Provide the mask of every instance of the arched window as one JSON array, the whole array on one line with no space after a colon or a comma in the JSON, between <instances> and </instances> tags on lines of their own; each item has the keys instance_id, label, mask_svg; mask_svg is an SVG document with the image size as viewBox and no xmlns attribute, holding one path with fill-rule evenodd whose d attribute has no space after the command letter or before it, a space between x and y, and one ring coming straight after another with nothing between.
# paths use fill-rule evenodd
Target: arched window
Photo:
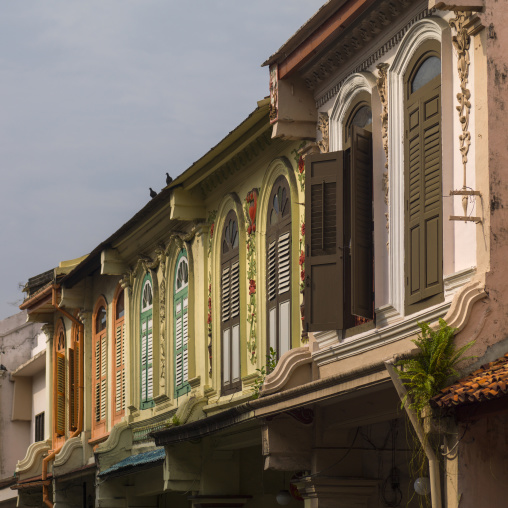
<instances>
[{"instance_id":1,"label":"arched window","mask_svg":"<svg viewBox=\"0 0 508 508\"><path fill-rule=\"evenodd\" d=\"M93 388L92 438L97 438L106 432L107 396L107 307L105 299L101 296L96 304L93 319L93 366L92 370Z\"/></svg>"},{"instance_id":2,"label":"arched window","mask_svg":"<svg viewBox=\"0 0 508 508\"><path fill-rule=\"evenodd\" d=\"M153 306L152 302L153 298L152 280L149 274L147 273L142 283L140 325L141 325L140 348L140 354L141 394L141 409L154 406L153 395Z\"/></svg>"},{"instance_id":3,"label":"arched window","mask_svg":"<svg viewBox=\"0 0 508 508\"><path fill-rule=\"evenodd\" d=\"M180 252L177 260L175 274L174 307L174 358L175 363L174 367L175 379L175 398L187 393L190 389L188 382L188 304L189 300L188 295L188 288L189 270L186 250L185 249Z\"/></svg>"},{"instance_id":4,"label":"arched window","mask_svg":"<svg viewBox=\"0 0 508 508\"><path fill-rule=\"evenodd\" d=\"M232 393L241 389L240 354L240 296L239 237L238 220L235 212L232 210L227 214L221 240L221 314L222 382L222 394Z\"/></svg>"},{"instance_id":5,"label":"arched window","mask_svg":"<svg viewBox=\"0 0 508 508\"><path fill-rule=\"evenodd\" d=\"M406 311L410 313L434 302L427 300L432 297L441 298L443 290L442 203L441 90L441 71L440 46L437 41L430 41L414 54L404 78L405 102L405 168L405 233Z\"/></svg>"},{"instance_id":6,"label":"arched window","mask_svg":"<svg viewBox=\"0 0 508 508\"><path fill-rule=\"evenodd\" d=\"M69 415L70 429L73 431L77 429L78 421L79 401L79 383L80 365L79 361L80 353L80 343L79 328L76 323L73 323L71 330L71 346L69 349L69 382L70 398Z\"/></svg>"},{"instance_id":7,"label":"arched window","mask_svg":"<svg viewBox=\"0 0 508 508\"><path fill-rule=\"evenodd\" d=\"M290 191L288 183L284 176L279 176L275 182L269 198L266 240L267 268L267 353L272 348L276 351L278 358L291 348L291 214L291 208Z\"/></svg>"},{"instance_id":8,"label":"arched window","mask_svg":"<svg viewBox=\"0 0 508 508\"><path fill-rule=\"evenodd\" d=\"M54 391L55 403L55 420L54 427L57 438L65 435L65 405L66 389L65 362L66 339L65 336L65 328L63 322L59 320L54 339L55 357L55 362L56 364L54 382L56 386Z\"/></svg>"},{"instance_id":9,"label":"arched window","mask_svg":"<svg viewBox=\"0 0 508 508\"><path fill-rule=\"evenodd\" d=\"M113 303L114 312L113 345L114 368L113 387L114 400L113 403L113 424L119 421L125 413L125 311L124 290L118 287L116 296Z\"/></svg>"}]
</instances>

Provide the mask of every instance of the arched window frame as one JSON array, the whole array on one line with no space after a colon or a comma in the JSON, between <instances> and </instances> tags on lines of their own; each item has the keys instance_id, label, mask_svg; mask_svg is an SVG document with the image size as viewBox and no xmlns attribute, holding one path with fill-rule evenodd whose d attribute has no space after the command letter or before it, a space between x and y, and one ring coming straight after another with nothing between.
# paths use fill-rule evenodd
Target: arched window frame
<instances>
[{"instance_id":1,"label":"arched window frame","mask_svg":"<svg viewBox=\"0 0 508 508\"><path fill-rule=\"evenodd\" d=\"M401 141L405 138L404 125L404 78L414 55L426 42L435 41L441 44L442 80L442 143L454 145L453 124L455 105L454 94L452 88L455 70L450 27L446 21L436 17L420 20L406 33L388 70L388 151L389 155L388 166L389 194L389 265L388 269L389 285L389 300L383 311L388 323L398 320L406 314L405 301L405 221L404 174L405 146ZM456 225L447 220L443 225L443 233L447 238L446 252L444 252L444 267L448 266L453 269L453 245ZM452 149L443 152L443 166L453 168L454 156ZM453 188L453 171L446 171L443 175L443 188ZM443 204L444 216L453 215L453 200L445 200Z\"/></svg>"},{"instance_id":2,"label":"arched window frame","mask_svg":"<svg viewBox=\"0 0 508 508\"><path fill-rule=\"evenodd\" d=\"M291 348L292 338L292 331L291 322L292 318L291 305L292 287L291 280L292 276L291 263L292 242L291 225L291 212L292 204L289 184L285 176L279 175L273 184L268 201L266 232L266 317L267 356L271 348L275 349L278 359ZM271 217L278 217L274 222Z\"/></svg>"},{"instance_id":3,"label":"arched window frame","mask_svg":"<svg viewBox=\"0 0 508 508\"><path fill-rule=\"evenodd\" d=\"M126 322L125 315L126 311L125 300L125 291L120 285L116 289L112 307L114 324L112 332L111 349L111 356L114 360L113 367L112 390L113 396L112 409L111 407L113 425L119 422L125 414L126 382L125 359L125 351L126 341L125 337L126 331Z\"/></svg>"},{"instance_id":4,"label":"arched window frame","mask_svg":"<svg viewBox=\"0 0 508 508\"><path fill-rule=\"evenodd\" d=\"M154 297L153 280L150 273L146 273L141 286L140 303L140 395L140 408L143 409L149 408L154 406L154 368L153 319L153 301ZM150 293L151 297L145 299Z\"/></svg>"},{"instance_id":5,"label":"arched window frame","mask_svg":"<svg viewBox=\"0 0 508 508\"><path fill-rule=\"evenodd\" d=\"M54 442L59 443L65 440L66 428L66 337L66 333L65 326L62 319L59 318L54 336L54 372L53 381L54 389L53 393L54 399L53 421L54 435Z\"/></svg>"},{"instance_id":6,"label":"arched window frame","mask_svg":"<svg viewBox=\"0 0 508 508\"><path fill-rule=\"evenodd\" d=\"M95 305L92 320L92 336L93 336L92 365L92 440L99 438L105 435L107 431L108 399L108 309L107 301L104 296L100 296ZM101 316L105 317L103 325Z\"/></svg>"},{"instance_id":7,"label":"arched window frame","mask_svg":"<svg viewBox=\"0 0 508 508\"><path fill-rule=\"evenodd\" d=\"M71 431L77 430L80 399L79 385L80 367L79 359L80 357L80 350L81 346L79 328L77 324L73 322L71 329L71 343L69 349L69 359L68 363L69 371L69 390L70 394L69 399L69 427ZM75 312L74 317L78 317L78 312Z\"/></svg>"},{"instance_id":8,"label":"arched window frame","mask_svg":"<svg viewBox=\"0 0 508 508\"><path fill-rule=\"evenodd\" d=\"M239 240L240 236L238 216L235 210L231 209L226 215L219 245L221 264L220 275L221 299L220 303L221 341L221 394L230 394L240 390L242 385L241 376L241 368L240 317L241 311L240 300L240 271ZM236 227L236 238L231 234Z\"/></svg>"},{"instance_id":9,"label":"arched window frame","mask_svg":"<svg viewBox=\"0 0 508 508\"><path fill-rule=\"evenodd\" d=\"M189 282L189 264L186 249L181 249L178 255L175 267L174 277L173 308L174 364L174 393L176 398L186 394L190 391L190 386L188 382L189 366L188 351L189 327L189 294L188 290Z\"/></svg>"},{"instance_id":10,"label":"arched window frame","mask_svg":"<svg viewBox=\"0 0 508 508\"><path fill-rule=\"evenodd\" d=\"M442 195L443 173L441 104L442 100L441 85L442 73L431 79L416 91L412 91L412 83L421 67L428 58L437 56L441 62L441 44L434 39L421 44L413 55L404 74L404 199L406 203L404 218L405 264L405 314L410 314L429 306L443 301L443 204ZM415 186L415 178L422 174L424 178L419 178L418 195ZM423 164L432 164L432 166L423 168Z\"/></svg>"}]
</instances>

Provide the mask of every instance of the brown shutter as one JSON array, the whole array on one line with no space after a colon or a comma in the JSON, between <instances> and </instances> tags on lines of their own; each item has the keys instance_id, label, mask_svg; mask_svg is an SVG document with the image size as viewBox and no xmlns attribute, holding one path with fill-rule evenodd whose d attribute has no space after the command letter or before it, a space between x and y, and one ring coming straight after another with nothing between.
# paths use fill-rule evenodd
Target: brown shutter
<instances>
[{"instance_id":1,"label":"brown shutter","mask_svg":"<svg viewBox=\"0 0 508 508\"><path fill-rule=\"evenodd\" d=\"M373 319L373 245L372 176L372 134L366 130L353 126L352 135L351 158L351 313L368 319Z\"/></svg>"},{"instance_id":2,"label":"brown shutter","mask_svg":"<svg viewBox=\"0 0 508 508\"><path fill-rule=\"evenodd\" d=\"M75 368L74 349L70 348L69 351L69 377L70 399L70 405L69 409L70 419L70 425L72 431L76 428L75 411L74 411L76 399L75 396L76 393L75 388Z\"/></svg>"},{"instance_id":3,"label":"brown shutter","mask_svg":"<svg viewBox=\"0 0 508 508\"><path fill-rule=\"evenodd\" d=\"M310 155L306 157L305 166L306 181L305 185L306 199L305 212L306 234L305 328L309 331L343 329L344 307L343 285L343 152Z\"/></svg>"},{"instance_id":4,"label":"brown shutter","mask_svg":"<svg viewBox=\"0 0 508 508\"><path fill-rule=\"evenodd\" d=\"M79 409L80 399L79 387L80 365L80 347L79 343L75 343L74 352L74 398L73 415L74 427L77 428L78 420Z\"/></svg>"},{"instance_id":5,"label":"brown shutter","mask_svg":"<svg viewBox=\"0 0 508 508\"><path fill-rule=\"evenodd\" d=\"M65 354L60 352L56 352L57 372L57 388L56 386L57 396L56 421L56 433L59 435L65 435Z\"/></svg>"},{"instance_id":6,"label":"brown shutter","mask_svg":"<svg viewBox=\"0 0 508 508\"><path fill-rule=\"evenodd\" d=\"M427 85L413 94L407 104L405 117L406 135L406 176L405 181L406 203L406 282L407 304L413 304L437 294L443 292L442 255L442 176L440 75Z\"/></svg>"}]
</instances>

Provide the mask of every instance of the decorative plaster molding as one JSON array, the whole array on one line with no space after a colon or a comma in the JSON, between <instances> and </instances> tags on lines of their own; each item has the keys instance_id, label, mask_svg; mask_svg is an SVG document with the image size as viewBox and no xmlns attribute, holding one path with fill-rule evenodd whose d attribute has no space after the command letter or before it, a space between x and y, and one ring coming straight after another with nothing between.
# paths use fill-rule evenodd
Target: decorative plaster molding
<instances>
[{"instance_id":1,"label":"decorative plaster molding","mask_svg":"<svg viewBox=\"0 0 508 508\"><path fill-rule=\"evenodd\" d=\"M52 338L54 334L54 325L49 323L45 323L41 328L44 334L46 335L47 339Z\"/></svg>"},{"instance_id":2,"label":"decorative plaster molding","mask_svg":"<svg viewBox=\"0 0 508 508\"><path fill-rule=\"evenodd\" d=\"M485 290L485 285L484 281L474 281L462 288L457 292L448 311L444 317L444 319L450 327L455 328L460 332L465 326L469 319L474 303L488 296Z\"/></svg>"},{"instance_id":3,"label":"decorative plaster molding","mask_svg":"<svg viewBox=\"0 0 508 508\"><path fill-rule=\"evenodd\" d=\"M270 66L269 72L270 72L270 94L269 117L271 123L272 123L278 120L278 67L275 63L275 65Z\"/></svg>"},{"instance_id":4,"label":"decorative plaster molding","mask_svg":"<svg viewBox=\"0 0 508 508\"><path fill-rule=\"evenodd\" d=\"M363 353L406 338L414 335L419 332L418 322L431 322L433 327L438 326L438 319L443 317L449 325L459 330L463 329L468 320L475 302L487 296L484 290L485 282L477 280L469 283L454 292L453 298L442 303L421 311L405 318L399 317L399 319L384 326L363 333L346 339L341 340L336 331L322 332L315 332L314 336L319 344L320 349L312 354L312 358L319 366ZM475 271L470 269L452 275L445 279L445 289L447 285L457 287L456 280L467 280Z\"/></svg>"},{"instance_id":5,"label":"decorative plaster molding","mask_svg":"<svg viewBox=\"0 0 508 508\"><path fill-rule=\"evenodd\" d=\"M308 364L312 362L312 357L309 346L303 346L288 351L282 355L274 371L267 375L263 384L260 395L264 396L281 390L289 380L291 376L298 367Z\"/></svg>"},{"instance_id":6,"label":"decorative plaster molding","mask_svg":"<svg viewBox=\"0 0 508 508\"><path fill-rule=\"evenodd\" d=\"M353 69L340 81L322 95L316 99L316 108L318 109L327 102L335 97L342 87L343 84L351 75L365 71L372 66L381 58L401 41L412 26L419 21L431 15L433 11L426 8L411 18L402 28L392 35L382 44L378 48L375 52L374 52L360 64Z\"/></svg>"},{"instance_id":7,"label":"decorative plaster molding","mask_svg":"<svg viewBox=\"0 0 508 508\"><path fill-rule=\"evenodd\" d=\"M365 92L372 96L372 90L376 83L375 76L369 72L350 74L342 83L342 85L334 102L330 117L330 147L332 151L339 151L343 149L343 135L344 125L347 120L346 115L354 102L357 95L363 92Z\"/></svg>"},{"instance_id":8,"label":"decorative plaster molding","mask_svg":"<svg viewBox=\"0 0 508 508\"><path fill-rule=\"evenodd\" d=\"M101 443L97 446L96 453L106 453L111 451L115 449L119 445L121 434L126 430L131 430L130 426L127 422L123 420L117 424L112 428L108 437L105 441Z\"/></svg>"},{"instance_id":9,"label":"decorative plaster molding","mask_svg":"<svg viewBox=\"0 0 508 508\"><path fill-rule=\"evenodd\" d=\"M176 415L180 421L180 425L194 421L198 419L204 415L203 411L203 407L207 404L208 400L206 397L199 397L191 396L185 403L178 408ZM196 412L200 412L199 417L195 417Z\"/></svg>"},{"instance_id":10,"label":"decorative plaster molding","mask_svg":"<svg viewBox=\"0 0 508 508\"><path fill-rule=\"evenodd\" d=\"M380 98L382 108L381 115L381 124L382 142L385 153L385 171L383 174L383 178L384 200L387 210L385 213L387 231L389 232L389 184L388 163L389 159L388 144L388 72L389 64L381 63L377 65L379 75L376 81L378 91ZM389 239L387 242L387 249L389 249Z\"/></svg>"},{"instance_id":11,"label":"decorative plaster molding","mask_svg":"<svg viewBox=\"0 0 508 508\"><path fill-rule=\"evenodd\" d=\"M80 437L76 437L66 441L62 447L60 451L56 456L54 463L54 467L59 467L65 464L70 458L74 451L79 448L83 449L83 444Z\"/></svg>"},{"instance_id":12,"label":"decorative plaster molding","mask_svg":"<svg viewBox=\"0 0 508 508\"><path fill-rule=\"evenodd\" d=\"M325 153L329 152L329 118L328 113L322 111L319 115L317 130L321 132L322 138L321 140L317 142L320 149L321 153Z\"/></svg>"},{"instance_id":13,"label":"decorative plaster molding","mask_svg":"<svg viewBox=\"0 0 508 508\"><path fill-rule=\"evenodd\" d=\"M17 475L23 474L29 471L34 468L42 467L42 458L46 456L48 452L51 448L51 439L47 439L49 440L36 442L31 444L28 448L25 457L21 460L17 462L15 471Z\"/></svg>"}]
</instances>

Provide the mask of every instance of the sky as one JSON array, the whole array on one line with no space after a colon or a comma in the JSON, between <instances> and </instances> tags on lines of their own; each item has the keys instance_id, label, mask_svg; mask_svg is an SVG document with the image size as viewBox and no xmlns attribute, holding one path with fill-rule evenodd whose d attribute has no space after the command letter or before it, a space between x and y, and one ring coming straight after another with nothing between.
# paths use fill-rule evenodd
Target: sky
<instances>
[{"instance_id":1,"label":"sky","mask_svg":"<svg viewBox=\"0 0 508 508\"><path fill-rule=\"evenodd\" d=\"M59 262L85 255L113 233L149 201L149 186L158 191L165 186L165 172L175 177L190 166L255 110L257 101L269 94L269 69L260 65L326 2L323 0L25 0L0 2L0 320L17 312L24 296L20 289L29 278L57 266Z\"/></svg>"}]
</instances>

